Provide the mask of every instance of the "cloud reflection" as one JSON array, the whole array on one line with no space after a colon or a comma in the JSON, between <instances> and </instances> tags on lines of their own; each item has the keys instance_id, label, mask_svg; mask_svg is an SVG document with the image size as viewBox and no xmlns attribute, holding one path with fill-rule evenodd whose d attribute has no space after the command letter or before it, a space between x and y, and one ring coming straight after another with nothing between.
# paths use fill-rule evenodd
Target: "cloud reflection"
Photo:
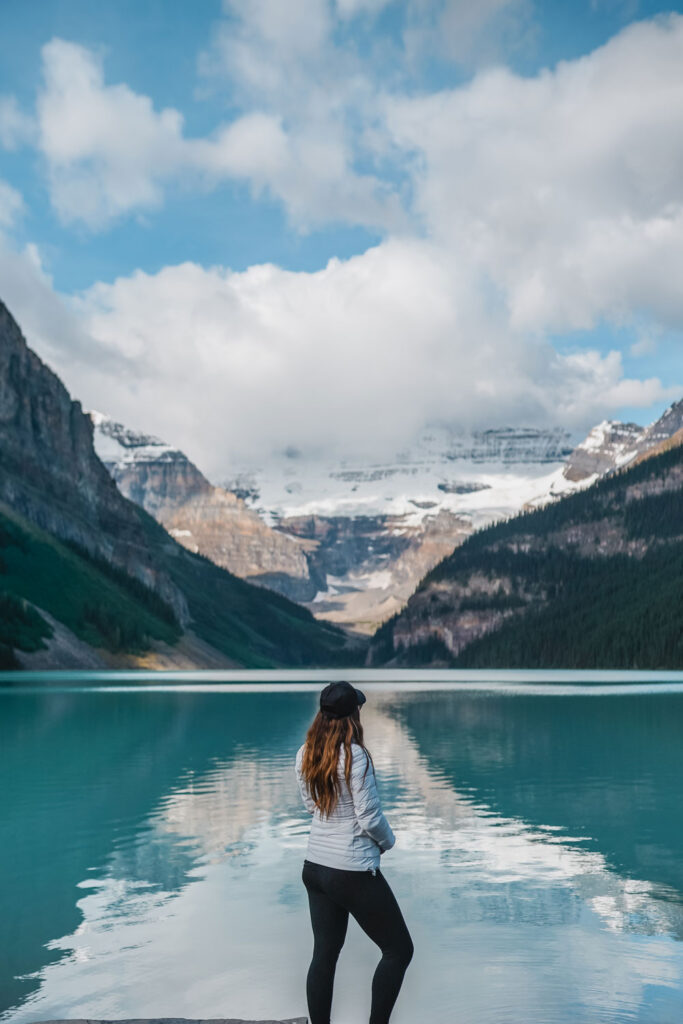
<instances>
[{"instance_id":1,"label":"cloud reflection","mask_svg":"<svg viewBox=\"0 0 683 1024\"><path fill-rule=\"evenodd\" d=\"M669 887L620 875L599 851L585 847L590 836L566 834L558 824L534 824L498 813L471 788L459 788L431 764L396 713L396 694L380 694L363 709L365 735L377 768L385 810L397 835L397 847L383 859L382 868L398 896L416 943L415 970L409 973L395 1016L397 1023L445 1024L458 1005L459 1020L489 1024L522 1019L539 1024L585 1020L664 1022L682 991L683 910L678 893ZM113 851L107 877L82 881L82 923L76 931L51 943L68 955L41 970L41 988L22 1007L5 1018L18 1024L48 1017L237 1016L294 1016L304 1012L304 980L311 944L306 896L299 877L310 823L294 785L292 742L269 736L270 750L244 749L202 771L179 779L138 831ZM352 1024L365 1010L377 952L353 921L339 968L335 1002L339 1024ZM177 849L192 864L175 890L159 884L169 877L165 857Z\"/></svg>"}]
</instances>

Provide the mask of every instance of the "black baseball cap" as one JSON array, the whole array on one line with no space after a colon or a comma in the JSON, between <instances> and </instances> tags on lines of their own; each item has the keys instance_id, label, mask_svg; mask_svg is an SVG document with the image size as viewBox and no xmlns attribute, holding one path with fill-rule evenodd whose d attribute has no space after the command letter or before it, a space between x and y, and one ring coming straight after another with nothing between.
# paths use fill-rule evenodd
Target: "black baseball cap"
<instances>
[{"instance_id":1,"label":"black baseball cap","mask_svg":"<svg viewBox=\"0 0 683 1024\"><path fill-rule=\"evenodd\" d=\"M349 715L357 708L366 702L366 697L362 691L354 687L348 681L341 681L328 684L320 693L320 710L325 712L333 718L341 718Z\"/></svg>"}]
</instances>

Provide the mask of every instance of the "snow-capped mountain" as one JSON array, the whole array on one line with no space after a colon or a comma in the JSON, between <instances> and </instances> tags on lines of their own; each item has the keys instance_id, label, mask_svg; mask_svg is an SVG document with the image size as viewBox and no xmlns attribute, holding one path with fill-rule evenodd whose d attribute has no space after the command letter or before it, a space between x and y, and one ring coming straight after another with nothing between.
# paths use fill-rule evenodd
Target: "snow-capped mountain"
<instances>
[{"instance_id":1,"label":"snow-capped mountain","mask_svg":"<svg viewBox=\"0 0 683 1024\"><path fill-rule=\"evenodd\" d=\"M459 434L442 427L425 431L413 445L386 462L343 462L333 465L305 462L294 452L284 453L281 459L257 469L235 469L223 485L241 496L268 521L285 529L287 520L313 515L325 517L402 516L405 526L415 526L443 511L464 518L474 528L517 510L540 494L559 494L572 488L573 482L562 477L562 470L578 439L562 429L508 428Z\"/></svg>"},{"instance_id":2,"label":"snow-capped mountain","mask_svg":"<svg viewBox=\"0 0 683 1024\"><path fill-rule=\"evenodd\" d=\"M663 441L667 440L683 428L683 399L671 404L658 420L646 428L639 443L640 450L644 451Z\"/></svg>"},{"instance_id":3,"label":"snow-capped mountain","mask_svg":"<svg viewBox=\"0 0 683 1024\"><path fill-rule=\"evenodd\" d=\"M155 436L132 430L124 425L114 421L111 417L91 409L88 413L95 428L95 440L99 457L104 460L110 458L118 463L126 461L171 461L177 456L185 457L177 450Z\"/></svg>"},{"instance_id":4,"label":"snow-capped mountain","mask_svg":"<svg viewBox=\"0 0 683 1024\"><path fill-rule=\"evenodd\" d=\"M155 517L169 508L174 508L196 495L209 492L211 485L195 465L180 451L154 436L133 430L92 409L88 414L93 422L95 450L100 459L104 463L126 497L141 505Z\"/></svg>"},{"instance_id":5,"label":"snow-capped mountain","mask_svg":"<svg viewBox=\"0 0 683 1024\"><path fill-rule=\"evenodd\" d=\"M591 429L587 436L570 454L564 473L568 480L577 482L591 476L595 477L626 464L641 450L639 446L647 429L632 422L624 423L618 421L604 420Z\"/></svg>"},{"instance_id":6,"label":"snow-capped mountain","mask_svg":"<svg viewBox=\"0 0 683 1024\"><path fill-rule=\"evenodd\" d=\"M672 437L683 427L683 399L671 404L658 419L646 427L630 422L626 423L605 419L591 429L587 436L570 454L563 474L571 482L592 481L602 475L625 466L637 457Z\"/></svg>"},{"instance_id":7,"label":"snow-capped mountain","mask_svg":"<svg viewBox=\"0 0 683 1024\"><path fill-rule=\"evenodd\" d=\"M459 434L440 426L424 432L413 445L386 462L345 462L329 466L305 462L290 450L279 460L257 470L236 470L225 483L275 527L318 543L308 554L326 584L309 605L316 615L370 631L402 605L421 577L473 530L592 485L603 474L619 468L675 429L682 417L683 402L671 408L650 427L604 420L580 440L563 429L506 428Z\"/></svg>"},{"instance_id":8,"label":"snow-capped mountain","mask_svg":"<svg viewBox=\"0 0 683 1024\"><path fill-rule=\"evenodd\" d=\"M305 551L306 542L271 528L235 494L212 485L184 453L154 436L133 430L98 412L91 411L89 415L93 423L95 450L125 496L143 507L160 522L177 541L189 549L204 555L222 567L254 583L270 587L298 601L310 600L319 589L320 579L312 578Z\"/></svg>"},{"instance_id":9,"label":"snow-capped mountain","mask_svg":"<svg viewBox=\"0 0 683 1024\"><path fill-rule=\"evenodd\" d=\"M680 401L649 427L604 419L582 440L559 428L504 428L465 433L438 426L425 430L412 445L386 461L360 460L323 464L306 461L292 448L262 467L234 467L221 488L212 486L183 453L154 437L133 431L94 413L96 449L125 494L148 509L180 540L240 575L296 598L317 616L369 633L407 600L422 577L473 530L583 488L673 434L683 423L683 405Z\"/></svg>"},{"instance_id":10,"label":"snow-capped mountain","mask_svg":"<svg viewBox=\"0 0 683 1024\"><path fill-rule=\"evenodd\" d=\"M324 584L308 606L316 615L369 633L406 601L423 575L474 530L496 519L515 514L528 503L552 498L582 485L564 478L562 471L577 439L562 429L506 428L459 434L444 427L433 427L417 438L416 443L385 462L367 460L326 465L305 461L291 450L259 469L237 469L224 483L275 528L312 542L307 556Z\"/></svg>"}]
</instances>

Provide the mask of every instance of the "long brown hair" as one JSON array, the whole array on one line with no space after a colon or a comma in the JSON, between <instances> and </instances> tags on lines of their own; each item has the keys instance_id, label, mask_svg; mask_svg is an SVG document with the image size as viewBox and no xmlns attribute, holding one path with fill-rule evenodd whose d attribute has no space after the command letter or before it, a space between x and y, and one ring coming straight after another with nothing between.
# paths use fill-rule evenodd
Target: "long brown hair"
<instances>
[{"instance_id":1,"label":"long brown hair","mask_svg":"<svg viewBox=\"0 0 683 1024\"><path fill-rule=\"evenodd\" d=\"M301 764L301 772L311 796L321 813L329 817L335 807L341 791L341 785L338 776L338 764L342 743L345 750L344 774L346 783L350 786L352 760L351 743L355 742L364 749L368 757L363 778L364 779L370 765L374 766L369 750L365 747L359 713L357 707L350 715L336 719L319 709L307 732Z\"/></svg>"}]
</instances>

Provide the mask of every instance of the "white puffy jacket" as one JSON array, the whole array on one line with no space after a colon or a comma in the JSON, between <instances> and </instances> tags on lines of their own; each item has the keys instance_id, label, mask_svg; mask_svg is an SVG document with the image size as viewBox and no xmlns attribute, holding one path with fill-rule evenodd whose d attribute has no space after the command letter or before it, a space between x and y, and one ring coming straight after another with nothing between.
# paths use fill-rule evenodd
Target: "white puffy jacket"
<instances>
[{"instance_id":1,"label":"white puffy jacket","mask_svg":"<svg viewBox=\"0 0 683 1024\"><path fill-rule=\"evenodd\" d=\"M392 848L395 843L395 836L382 810L373 768L363 747L352 741L351 788L347 785L344 775L345 749L342 743L339 754L338 775L341 785L341 794L329 818L322 816L311 796L301 772L304 744L296 753L296 774L300 793L307 810L313 815L306 857L312 862L346 870L376 870L380 862L380 853ZM370 766L363 781L366 763Z\"/></svg>"}]
</instances>

